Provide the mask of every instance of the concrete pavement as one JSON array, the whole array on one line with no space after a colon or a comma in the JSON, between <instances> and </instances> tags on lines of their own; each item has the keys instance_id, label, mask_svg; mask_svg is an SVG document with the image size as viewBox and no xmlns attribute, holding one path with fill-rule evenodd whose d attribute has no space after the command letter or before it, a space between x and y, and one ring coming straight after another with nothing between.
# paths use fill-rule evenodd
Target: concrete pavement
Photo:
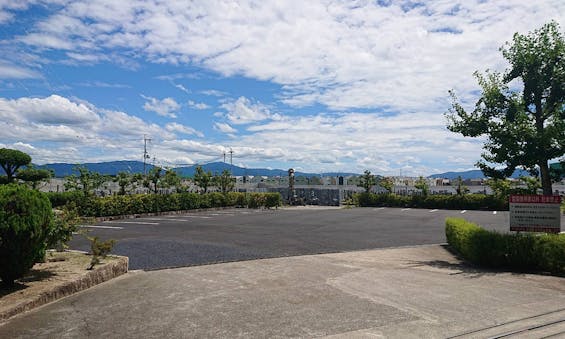
<instances>
[{"instance_id":1,"label":"concrete pavement","mask_svg":"<svg viewBox=\"0 0 565 339\"><path fill-rule=\"evenodd\" d=\"M441 246L434 245L269 259L143 272L134 272L15 318L0 327L0 337L5 338L283 338L287 337L370 338L386 337L397 338L441 338L457 336L464 338L482 338L507 333L537 337L565 332L565 279L547 276L477 270L463 265Z\"/></svg>"}]
</instances>

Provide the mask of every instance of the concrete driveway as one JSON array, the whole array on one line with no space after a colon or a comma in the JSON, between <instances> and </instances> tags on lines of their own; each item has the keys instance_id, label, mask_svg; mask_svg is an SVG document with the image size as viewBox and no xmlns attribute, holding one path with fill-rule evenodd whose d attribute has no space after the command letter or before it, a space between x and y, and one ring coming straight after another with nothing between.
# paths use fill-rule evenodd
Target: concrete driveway
<instances>
[{"instance_id":1,"label":"concrete driveway","mask_svg":"<svg viewBox=\"0 0 565 339\"><path fill-rule=\"evenodd\" d=\"M340 338L447 338L484 338L510 334L523 337L565 336L565 279L547 276L477 270L463 265L440 245L291 257L132 273L15 318L0 327L0 338L310 338L317 337Z\"/></svg>"}]
</instances>

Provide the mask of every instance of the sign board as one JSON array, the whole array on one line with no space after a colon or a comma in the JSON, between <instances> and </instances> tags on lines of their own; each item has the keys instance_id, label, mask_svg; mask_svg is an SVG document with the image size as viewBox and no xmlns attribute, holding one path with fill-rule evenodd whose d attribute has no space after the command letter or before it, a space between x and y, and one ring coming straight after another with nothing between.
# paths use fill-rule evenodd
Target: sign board
<instances>
[{"instance_id":1,"label":"sign board","mask_svg":"<svg viewBox=\"0 0 565 339\"><path fill-rule=\"evenodd\" d=\"M561 196L527 195L511 195L509 200L510 220L510 231L516 231L535 232L560 233L560 210Z\"/></svg>"}]
</instances>

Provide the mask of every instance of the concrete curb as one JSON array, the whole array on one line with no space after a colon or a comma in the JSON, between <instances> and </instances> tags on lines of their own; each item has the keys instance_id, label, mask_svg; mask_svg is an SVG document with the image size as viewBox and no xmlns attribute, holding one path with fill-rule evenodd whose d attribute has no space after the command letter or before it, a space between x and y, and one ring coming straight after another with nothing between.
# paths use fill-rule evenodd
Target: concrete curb
<instances>
[{"instance_id":1,"label":"concrete curb","mask_svg":"<svg viewBox=\"0 0 565 339\"><path fill-rule=\"evenodd\" d=\"M128 272L128 265L129 261L128 257L116 256L112 256L117 258L117 260L96 268L81 276L77 280L66 282L54 287L50 290L43 293L38 296L33 300L18 304L1 312L0 313L0 322L3 322L12 317L21 313L26 312L43 305L78 292L86 289L119 276Z\"/></svg>"}]
</instances>

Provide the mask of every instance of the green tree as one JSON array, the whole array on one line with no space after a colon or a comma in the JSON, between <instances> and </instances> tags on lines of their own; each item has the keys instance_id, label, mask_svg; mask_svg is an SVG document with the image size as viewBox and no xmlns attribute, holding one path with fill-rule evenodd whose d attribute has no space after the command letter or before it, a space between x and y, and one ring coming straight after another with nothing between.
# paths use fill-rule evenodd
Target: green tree
<instances>
[{"instance_id":1,"label":"green tree","mask_svg":"<svg viewBox=\"0 0 565 339\"><path fill-rule=\"evenodd\" d=\"M548 195L553 193L548 161L565 155L565 40L556 22L550 22L539 29L525 35L516 33L511 42L507 42L500 50L511 67L503 74L487 71L485 75L474 72L483 93L472 112L467 112L459 103L453 91L449 91L454 103L447 114L449 130L471 137L487 136L481 160L477 164L486 176L499 179L509 177L517 167L522 167L534 174L540 173L543 194ZM522 84L522 91L517 91L511 88L510 82ZM504 168L498 169L490 164L503 164Z\"/></svg>"},{"instance_id":2,"label":"green tree","mask_svg":"<svg viewBox=\"0 0 565 339\"><path fill-rule=\"evenodd\" d=\"M167 169L165 172L161 185L161 187L166 188L175 187L179 187L181 183L181 179L177 173L177 172L172 169Z\"/></svg>"},{"instance_id":3,"label":"green tree","mask_svg":"<svg viewBox=\"0 0 565 339\"><path fill-rule=\"evenodd\" d=\"M383 179L382 177L378 184L386 190L387 190L388 193L392 193L392 192L394 186L394 182L392 178L388 177L384 177Z\"/></svg>"},{"instance_id":4,"label":"green tree","mask_svg":"<svg viewBox=\"0 0 565 339\"><path fill-rule=\"evenodd\" d=\"M11 183L14 181L16 172L20 167L25 166L31 163L31 157L27 154L23 152L16 150L12 149L2 148L0 151L0 165L3 169L6 175L5 182L7 183Z\"/></svg>"},{"instance_id":5,"label":"green tree","mask_svg":"<svg viewBox=\"0 0 565 339\"><path fill-rule=\"evenodd\" d=\"M78 175L74 174L67 177L64 186L66 190L71 190L82 191L85 196L91 195L94 191L102 186L107 179L107 177L102 175L99 173L88 170L87 168L83 166L78 165L74 167L74 171L78 172Z\"/></svg>"},{"instance_id":6,"label":"green tree","mask_svg":"<svg viewBox=\"0 0 565 339\"><path fill-rule=\"evenodd\" d=\"M158 166L154 166L148 173L143 182L143 186L148 188L153 191L153 193L157 194L158 192L159 185L161 181L163 169L162 168Z\"/></svg>"},{"instance_id":7,"label":"green tree","mask_svg":"<svg viewBox=\"0 0 565 339\"><path fill-rule=\"evenodd\" d=\"M230 172L227 170L223 170L223 172L219 175L213 177L213 184L219 188L221 188L220 189L222 193L226 193L233 190L233 189L235 185L235 178L232 177Z\"/></svg>"},{"instance_id":8,"label":"green tree","mask_svg":"<svg viewBox=\"0 0 565 339\"><path fill-rule=\"evenodd\" d=\"M16 178L30 184L29 185L34 189L37 189L38 184L41 182L46 181L53 176L53 172L49 170L45 169L40 169L36 168L32 165L29 165L25 168L21 168L17 170L16 174Z\"/></svg>"},{"instance_id":9,"label":"green tree","mask_svg":"<svg viewBox=\"0 0 565 339\"><path fill-rule=\"evenodd\" d=\"M369 193L371 189L375 184L376 186L376 180L375 176L371 174L370 170L365 170L363 175L360 178L360 183L357 185L364 188L366 193Z\"/></svg>"},{"instance_id":10,"label":"green tree","mask_svg":"<svg viewBox=\"0 0 565 339\"><path fill-rule=\"evenodd\" d=\"M201 166L197 166L196 169L194 176L194 182L197 186L201 188L201 193L206 193L212 181L212 175L210 171L206 172L203 170Z\"/></svg>"},{"instance_id":11,"label":"green tree","mask_svg":"<svg viewBox=\"0 0 565 339\"><path fill-rule=\"evenodd\" d=\"M117 173L113 180L113 181L117 183L120 188L118 194L120 195L124 195L128 193L134 188L137 183L142 181L142 177L141 174L133 174L126 172L121 171Z\"/></svg>"},{"instance_id":12,"label":"green tree","mask_svg":"<svg viewBox=\"0 0 565 339\"><path fill-rule=\"evenodd\" d=\"M423 196L428 196L430 190L429 189L429 185L426 179L421 176L420 176L418 180L415 183L414 187L421 190Z\"/></svg>"},{"instance_id":13,"label":"green tree","mask_svg":"<svg viewBox=\"0 0 565 339\"><path fill-rule=\"evenodd\" d=\"M468 189L466 185L463 184L463 181L461 176L458 176L458 177L456 181L456 191L457 195L463 195L467 193L469 193L470 190Z\"/></svg>"}]
</instances>

